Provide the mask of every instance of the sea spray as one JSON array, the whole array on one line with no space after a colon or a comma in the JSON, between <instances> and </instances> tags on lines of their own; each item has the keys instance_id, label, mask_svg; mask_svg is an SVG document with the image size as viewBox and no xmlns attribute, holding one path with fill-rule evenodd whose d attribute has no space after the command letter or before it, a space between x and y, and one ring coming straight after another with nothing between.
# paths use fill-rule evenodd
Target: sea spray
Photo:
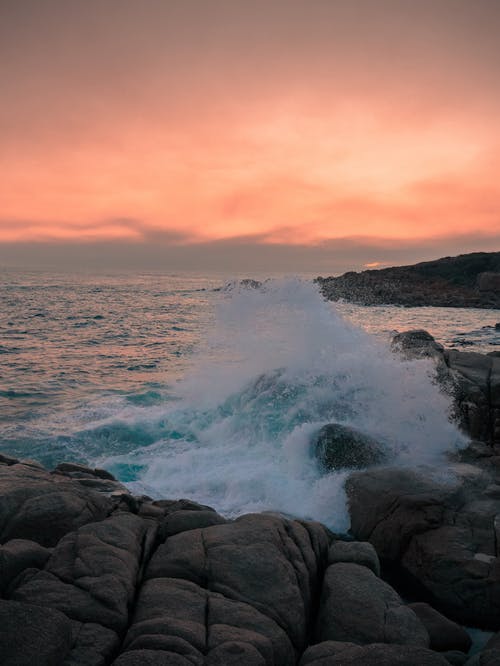
<instances>
[{"instance_id":1,"label":"sea spray","mask_svg":"<svg viewBox=\"0 0 500 666\"><path fill-rule=\"evenodd\" d=\"M258 288L236 288L221 292L213 331L193 359L191 369L174 390L180 399L167 405L141 409L137 428L156 433L155 441L122 455L101 457L99 462L120 474L125 468L134 472L133 489L158 497L187 497L211 505L229 517L252 511L269 510L319 520L338 530L348 528L343 485L347 472L322 473L311 451L311 439L324 423L337 422L355 427L382 441L391 452L393 463L412 466L440 461L443 452L463 444L463 438L449 419L451 400L440 391L433 379L434 369L430 360L403 361L390 352L389 345L344 320L332 304L324 301L313 284L301 280L269 281ZM121 417L131 426L140 411L129 410Z\"/></svg>"}]
</instances>

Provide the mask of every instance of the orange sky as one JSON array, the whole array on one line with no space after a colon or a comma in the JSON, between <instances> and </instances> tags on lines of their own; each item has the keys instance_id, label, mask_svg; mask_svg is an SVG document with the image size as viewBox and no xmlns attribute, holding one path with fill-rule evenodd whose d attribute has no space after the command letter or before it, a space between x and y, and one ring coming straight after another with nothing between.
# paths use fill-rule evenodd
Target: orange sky
<instances>
[{"instance_id":1,"label":"orange sky","mask_svg":"<svg viewBox=\"0 0 500 666\"><path fill-rule=\"evenodd\" d=\"M140 245L207 246L214 243L332 248L337 240L371 239L372 249L352 259L353 266L384 260L384 247L411 245L429 249L433 238L464 238L460 251L500 249L500 77L500 3L492 0L254 0L86 0L3 0L0 6L0 62L3 97L0 112L0 240L3 248L29 243L44 245L126 242L129 252Z\"/></svg>"}]
</instances>

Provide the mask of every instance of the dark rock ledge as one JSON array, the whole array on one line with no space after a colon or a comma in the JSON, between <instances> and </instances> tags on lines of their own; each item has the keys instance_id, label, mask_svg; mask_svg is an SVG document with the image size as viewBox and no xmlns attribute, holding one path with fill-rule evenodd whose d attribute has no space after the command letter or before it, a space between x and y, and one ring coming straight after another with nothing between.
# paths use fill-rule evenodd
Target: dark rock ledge
<instances>
[{"instance_id":1,"label":"dark rock ledge","mask_svg":"<svg viewBox=\"0 0 500 666\"><path fill-rule=\"evenodd\" d=\"M212 509L187 500L161 500L133 496L107 472L64 463L51 473L33 462L0 457L0 663L4 666L162 666L231 665L319 666L357 664L369 665L442 666L466 663L470 640L466 631L426 603L408 604L380 575L380 560L373 545L334 535L322 524L265 514L250 514L229 522ZM350 486L355 531L367 535L386 559L402 557L403 565L426 558L419 542L413 543L410 534L435 535L437 522L442 519L450 537L443 542L447 549L457 542L449 532L454 505L451 496L417 485L411 500L406 485L398 500L393 479L380 493L383 507L370 496L363 511L358 502L377 487L377 479L361 484L359 471ZM476 558L477 571L464 566L458 573L468 583L444 604L449 615L461 616L468 589L480 624L499 629L485 608L498 615L498 568L485 517L496 502L489 491L487 509L470 507L456 529L475 533L485 557ZM498 641L493 643L467 664L499 664ZM426 571L433 582L439 566L438 557ZM454 585L457 575L454 569L441 585ZM472 479L471 488L486 483Z\"/></svg>"}]
</instances>

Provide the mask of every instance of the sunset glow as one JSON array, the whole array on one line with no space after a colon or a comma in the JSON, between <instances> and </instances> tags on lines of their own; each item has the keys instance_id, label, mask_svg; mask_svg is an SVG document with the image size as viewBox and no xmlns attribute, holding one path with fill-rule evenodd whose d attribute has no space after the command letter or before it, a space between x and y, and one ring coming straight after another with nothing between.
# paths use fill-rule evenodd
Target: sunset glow
<instances>
[{"instance_id":1,"label":"sunset glow","mask_svg":"<svg viewBox=\"0 0 500 666\"><path fill-rule=\"evenodd\" d=\"M181 245L245 239L254 244L312 246L341 239L371 238L386 246L458 235L484 239L485 250L498 243L500 232L499 137L500 97L498 79L500 6L488 0L409 3L389 0L346 2L256 1L176 2L18 2L7 0L0 11L3 78L7 83L1 114L0 242L79 243L108 241Z\"/></svg>"}]
</instances>

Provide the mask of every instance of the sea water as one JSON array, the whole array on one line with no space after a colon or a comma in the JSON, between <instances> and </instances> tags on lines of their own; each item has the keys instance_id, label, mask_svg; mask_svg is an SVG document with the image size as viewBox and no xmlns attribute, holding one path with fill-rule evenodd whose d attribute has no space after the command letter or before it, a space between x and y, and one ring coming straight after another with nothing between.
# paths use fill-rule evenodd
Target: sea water
<instances>
[{"instance_id":1,"label":"sea water","mask_svg":"<svg viewBox=\"0 0 500 666\"><path fill-rule=\"evenodd\" d=\"M486 352L499 348L500 334L495 328L498 311L433 308L366 307L325 302L310 278L282 278L264 281L260 287L229 280L227 276L171 275L164 273L135 273L91 276L4 270L0 290L0 451L37 460L50 467L64 459L107 468L135 491L155 497L187 497L212 506L228 516L267 510L320 520L337 529L347 528L344 489L345 473L325 473L314 458L311 443L320 426L333 421L353 426L384 442L395 464L414 466L442 461L444 452L463 445L465 440L450 418L450 399L436 386L432 361L404 361L389 350L391 332L424 326L444 345Z\"/></svg>"}]
</instances>

